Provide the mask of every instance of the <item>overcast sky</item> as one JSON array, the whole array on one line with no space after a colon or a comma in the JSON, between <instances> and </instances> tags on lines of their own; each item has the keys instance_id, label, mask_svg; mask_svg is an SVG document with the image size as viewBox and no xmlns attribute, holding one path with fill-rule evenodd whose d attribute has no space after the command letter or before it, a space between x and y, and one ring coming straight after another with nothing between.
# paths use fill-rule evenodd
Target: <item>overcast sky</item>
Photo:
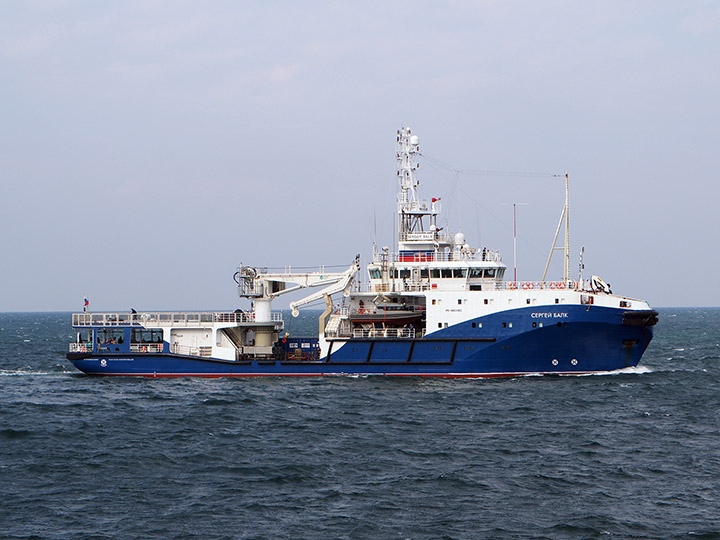
<instances>
[{"instance_id":1,"label":"overcast sky","mask_svg":"<svg viewBox=\"0 0 720 540\"><path fill-rule=\"evenodd\" d=\"M563 181L549 175L570 173L572 272L576 277L579 248L585 247L586 276L597 273L619 294L647 299L653 306L719 306L720 288L713 282L718 271L720 114L720 3L712 1L384 1L380 2L168 1L107 2L62 0L37 2L8 0L0 3L0 141L1 311L79 310L87 294L93 310L228 309L238 305L232 274L240 263L266 266L349 265L357 252L367 264L375 235L379 245L393 245L396 129L409 125L420 138L423 157L419 174L423 196L443 197L444 224L464 232L470 244L501 250L506 264L512 269L512 202L518 205L518 278L537 281L541 276L563 204ZM563 275L559 258L550 278Z\"/></svg>"}]
</instances>

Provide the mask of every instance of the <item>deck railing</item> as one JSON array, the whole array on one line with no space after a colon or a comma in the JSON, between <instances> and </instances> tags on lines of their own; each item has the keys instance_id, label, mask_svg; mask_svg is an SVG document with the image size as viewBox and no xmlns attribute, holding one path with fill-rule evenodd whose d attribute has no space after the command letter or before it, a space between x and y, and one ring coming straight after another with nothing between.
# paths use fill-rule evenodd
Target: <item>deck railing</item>
<instances>
[{"instance_id":1,"label":"deck railing","mask_svg":"<svg viewBox=\"0 0 720 540\"><path fill-rule=\"evenodd\" d=\"M473 254L465 252L449 251L436 253L432 252L420 252L414 255L407 253L387 253L387 263L410 262L460 262L469 260L476 261L502 262L502 258L499 251L486 249L483 254L483 250L478 250ZM382 263L385 254L381 252L377 252L373 254L373 263Z\"/></svg>"},{"instance_id":2,"label":"deck railing","mask_svg":"<svg viewBox=\"0 0 720 540\"><path fill-rule=\"evenodd\" d=\"M81 343L73 342L69 344L69 352L80 352L84 353L93 351L93 344L86 342Z\"/></svg>"},{"instance_id":3,"label":"deck railing","mask_svg":"<svg viewBox=\"0 0 720 540\"><path fill-rule=\"evenodd\" d=\"M508 281L503 283L501 288L508 290L555 290L559 291L566 290L576 290L578 287L578 282L572 281L564 282L566 281L516 281L518 282Z\"/></svg>"},{"instance_id":4,"label":"deck railing","mask_svg":"<svg viewBox=\"0 0 720 540\"><path fill-rule=\"evenodd\" d=\"M368 329L354 328L352 335L353 338L414 338L416 333L414 328L398 328L376 329Z\"/></svg>"},{"instance_id":5,"label":"deck railing","mask_svg":"<svg viewBox=\"0 0 720 540\"><path fill-rule=\"evenodd\" d=\"M254 312L237 312L154 312L132 313L123 312L103 313L75 313L72 317L72 323L73 327L92 326L147 326L151 325L168 326L186 326L197 325L201 323L255 323ZM282 322L282 312L276 311L271 313L271 322Z\"/></svg>"},{"instance_id":6,"label":"deck railing","mask_svg":"<svg viewBox=\"0 0 720 540\"><path fill-rule=\"evenodd\" d=\"M211 357L212 353L212 347L208 346L187 346L176 344L172 344L170 348L171 352L176 354L180 354L190 356Z\"/></svg>"},{"instance_id":7,"label":"deck railing","mask_svg":"<svg viewBox=\"0 0 720 540\"><path fill-rule=\"evenodd\" d=\"M163 351L163 343L139 343L137 344L130 344L130 351L134 353L158 353Z\"/></svg>"}]
</instances>

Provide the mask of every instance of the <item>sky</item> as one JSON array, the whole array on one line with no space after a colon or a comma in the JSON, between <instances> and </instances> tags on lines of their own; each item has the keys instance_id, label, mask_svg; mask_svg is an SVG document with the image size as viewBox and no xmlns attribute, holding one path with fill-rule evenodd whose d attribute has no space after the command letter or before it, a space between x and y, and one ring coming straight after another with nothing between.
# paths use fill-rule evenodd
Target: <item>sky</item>
<instances>
[{"instance_id":1,"label":"sky","mask_svg":"<svg viewBox=\"0 0 720 540\"><path fill-rule=\"evenodd\" d=\"M647 300L654 306L720 306L720 288L711 285L720 265L716 241L720 226L718 171L720 153L720 4L712 1L618 0L506 0L321 2L148 0L119 2L6 0L0 4L0 311L79 311L86 295L93 311L124 310L234 309L240 304L232 277L239 264L272 267L350 265L356 253L369 263L373 244L393 246L396 179L396 130L407 125L420 137L420 191L424 197L442 197L444 226L464 233L469 244L500 250L511 274L513 265L513 203L517 204L517 264L519 280L540 280L564 202L564 174L570 174L571 273L577 278L579 250L584 247L585 278L596 273L619 294ZM556 255L548 280L562 277L561 259Z\"/></svg>"}]
</instances>

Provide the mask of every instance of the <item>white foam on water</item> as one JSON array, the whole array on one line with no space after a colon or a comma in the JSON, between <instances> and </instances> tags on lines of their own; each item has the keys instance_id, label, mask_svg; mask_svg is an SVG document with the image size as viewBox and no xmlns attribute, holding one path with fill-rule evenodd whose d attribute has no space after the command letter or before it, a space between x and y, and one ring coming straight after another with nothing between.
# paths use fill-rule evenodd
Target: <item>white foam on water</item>
<instances>
[{"instance_id":1,"label":"white foam on water","mask_svg":"<svg viewBox=\"0 0 720 540\"><path fill-rule=\"evenodd\" d=\"M616 370L596 372L592 373L580 374L580 376L610 376L630 374L635 374L640 375L654 372L655 371L645 366L636 366L632 367L629 367Z\"/></svg>"}]
</instances>

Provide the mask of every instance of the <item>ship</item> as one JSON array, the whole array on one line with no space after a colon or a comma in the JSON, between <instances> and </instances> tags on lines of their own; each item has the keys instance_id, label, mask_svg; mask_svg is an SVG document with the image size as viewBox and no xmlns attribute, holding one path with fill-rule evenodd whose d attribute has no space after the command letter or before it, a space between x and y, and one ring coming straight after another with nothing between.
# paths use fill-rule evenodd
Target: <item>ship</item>
<instances>
[{"instance_id":1,"label":"ship","mask_svg":"<svg viewBox=\"0 0 720 540\"><path fill-rule=\"evenodd\" d=\"M396 249L373 246L371 261L367 265L367 281L360 283L360 255L346 268L334 272L322 267L308 271L241 265L234 274L238 295L251 308L229 311L163 312L82 312L71 315L76 340L69 344L68 360L79 370L92 376L215 377L368 375L475 378L535 375L576 375L617 371L637 366L652 337L659 314L645 301L615 294L599 276L582 279L582 263L578 279L570 278L568 178L565 174L565 203L551 253L555 252L560 225L565 224L563 279L531 281L506 280L507 269L498 250L470 247L463 233L452 234L437 225L442 205L440 198L421 199L417 175L420 139L407 127L397 132L397 226ZM272 303L280 296L305 289L311 294L289 304L293 317L303 308L320 303L317 336L295 337L286 332L282 311L272 311Z\"/></svg>"}]
</instances>

